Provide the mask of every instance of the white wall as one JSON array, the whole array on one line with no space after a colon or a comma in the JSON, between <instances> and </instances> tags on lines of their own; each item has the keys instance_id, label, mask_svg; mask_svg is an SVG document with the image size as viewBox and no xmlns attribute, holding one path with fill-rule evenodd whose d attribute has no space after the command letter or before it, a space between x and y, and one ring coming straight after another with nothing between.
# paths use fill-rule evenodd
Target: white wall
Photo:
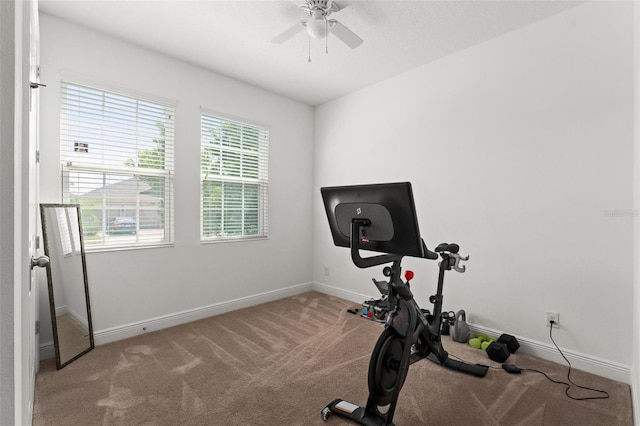
<instances>
[{"instance_id":1,"label":"white wall","mask_svg":"<svg viewBox=\"0 0 640 426\"><path fill-rule=\"evenodd\" d=\"M440 242L457 242L470 257L466 274L449 273L445 285L445 309L466 309L468 321L482 328L516 335L531 348L549 349L550 342L544 320L547 309L560 312L560 329L554 332L554 339L584 368L604 363L606 371L595 371L629 382L632 359L633 207L633 18L631 3L591 2L318 107L316 113L314 159L314 280L327 291L361 300L362 295L376 295L370 277L381 277L381 269L359 270L351 263L347 249L333 247L318 188L324 186L399 181L412 181L423 239L432 248ZM403 264L417 272L412 288L425 308L437 281L437 262L409 259Z\"/></svg>"},{"instance_id":2,"label":"white wall","mask_svg":"<svg viewBox=\"0 0 640 426\"><path fill-rule=\"evenodd\" d=\"M48 88L42 92L40 202L60 202L59 111L61 75L77 75L123 89L177 101L175 143L175 247L93 253L87 253L88 274L93 321L97 342L123 337L117 330L121 329L134 334L171 323L157 320L178 314L178 322L195 318L184 314L205 315L216 311L206 307L241 300L251 303L310 288L311 276L312 155L313 109L300 103L102 35L44 14L41 19L42 59L42 81ZM270 129L269 239L261 241L209 244L199 243L199 200L200 106L226 115L267 125ZM41 300L41 316L45 326L49 317L47 301ZM50 329L48 336L43 333L42 342L50 341Z\"/></svg>"}]
</instances>

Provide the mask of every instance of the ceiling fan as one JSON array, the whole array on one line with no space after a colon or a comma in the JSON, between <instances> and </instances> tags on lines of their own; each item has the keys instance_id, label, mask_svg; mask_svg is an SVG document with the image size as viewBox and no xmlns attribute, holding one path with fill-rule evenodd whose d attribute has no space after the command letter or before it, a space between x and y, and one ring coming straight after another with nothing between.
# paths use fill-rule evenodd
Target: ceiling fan
<instances>
[{"instance_id":1,"label":"ceiling fan","mask_svg":"<svg viewBox=\"0 0 640 426\"><path fill-rule=\"evenodd\" d=\"M298 6L305 11L309 18L301 21L283 32L272 40L273 43L280 44L290 39L306 28L309 38L320 39L328 39L328 34L332 33L349 47L353 49L359 46L363 43L362 39L341 23L335 19L328 19L329 15L342 9L335 1L329 0L308 0ZM327 45L327 54L328 52L328 43Z\"/></svg>"}]
</instances>

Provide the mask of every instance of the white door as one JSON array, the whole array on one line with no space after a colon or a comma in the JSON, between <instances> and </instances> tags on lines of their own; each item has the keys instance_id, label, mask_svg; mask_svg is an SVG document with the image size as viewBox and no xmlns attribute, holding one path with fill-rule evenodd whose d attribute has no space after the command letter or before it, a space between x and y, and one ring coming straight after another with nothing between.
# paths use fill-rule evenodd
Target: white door
<instances>
[{"instance_id":1,"label":"white door","mask_svg":"<svg viewBox=\"0 0 640 426\"><path fill-rule=\"evenodd\" d=\"M40 42L37 0L34 0L30 12L30 37L29 52L30 66L29 70L30 78L29 136L29 235L31 256L37 256L37 250L40 249L37 238L38 230L38 182L39 130L39 91L40 78L39 74L40 56L39 46ZM30 324L34 333L30 335L31 339L30 346L30 365L32 369L30 375L32 386L35 382L35 375L39 369L39 337L36 325L38 308L37 303L38 299L36 273L46 273L43 268L34 273L30 274L29 302L30 306ZM33 396L33 387L29 393Z\"/></svg>"},{"instance_id":2,"label":"white door","mask_svg":"<svg viewBox=\"0 0 640 426\"><path fill-rule=\"evenodd\" d=\"M17 413L19 424L30 425L32 421L35 380L39 362L38 339L36 328L37 300L37 274L46 273L40 267L48 262L41 260L34 268L34 262L38 257L37 229L38 223L38 198L37 187L38 169L37 165L39 92L38 84L39 48L39 26L37 0L22 2L22 44L23 48L22 73L21 86L18 90L24 94L22 109L22 186L22 202L23 220L19 234L23 239L23 252L26 258L23 263L28 271L23 275L25 278L20 291L21 305L21 328L22 342L20 350L21 389L18 406L21 407L21 413Z\"/></svg>"},{"instance_id":3,"label":"white door","mask_svg":"<svg viewBox=\"0 0 640 426\"><path fill-rule=\"evenodd\" d=\"M2 15L2 47L11 47L14 53L2 54L3 61L7 57L9 68L15 69L14 78L3 79L3 89L13 83L13 101L3 98L10 107L2 112L2 125L13 123L12 138L2 142L5 154L2 159L2 177L8 184L1 191L3 207L2 229L11 240L13 252L2 251L2 266L10 263L9 272L2 276L11 278L12 289L8 289L3 279L2 295L11 295L11 303L3 298L3 317L6 309L13 316L13 329L2 334L8 338L8 347L12 349L13 358L3 350L1 372L3 377L1 396L8 404L1 404L0 423L5 421L18 425L30 425L32 421L34 380L35 376L35 326L34 322L35 297L31 266L32 255L36 254L35 239L35 223L32 218L36 211L37 194L31 192L36 187L33 151L29 137L29 99L31 90L29 81L32 13L37 17L37 7L32 0L8 2L0 0ZM12 380L4 380L5 375Z\"/></svg>"}]
</instances>

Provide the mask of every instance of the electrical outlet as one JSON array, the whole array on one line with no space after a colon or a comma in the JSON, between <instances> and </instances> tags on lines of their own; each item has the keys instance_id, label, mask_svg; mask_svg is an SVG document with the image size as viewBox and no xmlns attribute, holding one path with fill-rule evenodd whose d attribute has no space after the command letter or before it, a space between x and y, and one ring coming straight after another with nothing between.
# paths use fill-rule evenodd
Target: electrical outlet
<instances>
[{"instance_id":1,"label":"electrical outlet","mask_svg":"<svg viewBox=\"0 0 640 426\"><path fill-rule=\"evenodd\" d=\"M552 326L551 325L551 321L553 321L553 327L555 328L559 328L559 313L557 312L547 311L546 314L546 320L545 325L548 327Z\"/></svg>"}]
</instances>

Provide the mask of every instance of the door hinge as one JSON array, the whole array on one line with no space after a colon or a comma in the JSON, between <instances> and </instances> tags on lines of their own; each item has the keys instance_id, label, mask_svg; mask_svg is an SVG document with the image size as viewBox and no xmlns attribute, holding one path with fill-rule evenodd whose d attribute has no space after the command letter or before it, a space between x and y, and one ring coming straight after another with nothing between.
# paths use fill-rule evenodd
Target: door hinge
<instances>
[{"instance_id":1,"label":"door hinge","mask_svg":"<svg viewBox=\"0 0 640 426\"><path fill-rule=\"evenodd\" d=\"M40 236L38 236L40 235L36 236L36 250L39 249L40 249Z\"/></svg>"},{"instance_id":2,"label":"door hinge","mask_svg":"<svg viewBox=\"0 0 640 426\"><path fill-rule=\"evenodd\" d=\"M40 161L40 151L38 150L36 150L36 163L39 163Z\"/></svg>"},{"instance_id":3,"label":"door hinge","mask_svg":"<svg viewBox=\"0 0 640 426\"><path fill-rule=\"evenodd\" d=\"M40 333L40 322L38 319L35 323L35 333L38 334Z\"/></svg>"}]
</instances>

